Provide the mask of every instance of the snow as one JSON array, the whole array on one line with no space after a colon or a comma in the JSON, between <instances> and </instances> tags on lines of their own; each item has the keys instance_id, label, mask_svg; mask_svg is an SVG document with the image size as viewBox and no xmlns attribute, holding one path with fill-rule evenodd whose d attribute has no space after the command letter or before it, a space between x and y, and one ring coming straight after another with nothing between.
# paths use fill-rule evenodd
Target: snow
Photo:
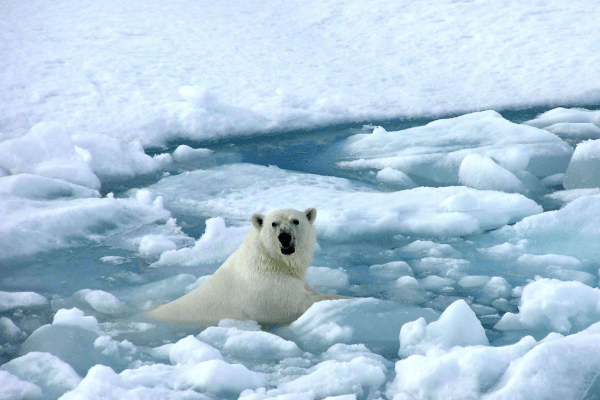
<instances>
[{"instance_id":1,"label":"snow","mask_svg":"<svg viewBox=\"0 0 600 400\"><path fill-rule=\"evenodd\" d=\"M186 145L180 145L172 154L172 158L177 162L188 162L207 157L211 155L214 151L204 148L194 149Z\"/></svg>"},{"instance_id":2,"label":"snow","mask_svg":"<svg viewBox=\"0 0 600 400\"><path fill-rule=\"evenodd\" d=\"M600 321L600 289L592 288L580 282L574 281L565 282L554 279L538 279L524 287L521 297L518 314L506 313L494 328L501 330L527 329L535 331L552 331L564 334L574 333L582 330L599 321Z\"/></svg>"},{"instance_id":3,"label":"snow","mask_svg":"<svg viewBox=\"0 0 600 400\"><path fill-rule=\"evenodd\" d=\"M10 310L17 308L32 308L45 306L49 303L46 298L36 293L32 292L0 292L0 312Z\"/></svg>"},{"instance_id":4,"label":"snow","mask_svg":"<svg viewBox=\"0 0 600 400\"><path fill-rule=\"evenodd\" d=\"M434 354L459 346L489 345L485 332L475 314L464 300L458 300L449 306L440 316L437 320L427 325L425 319L421 318L417 320L403 325L400 331L400 346L399 357L407 357L416 354L424 355L429 354Z\"/></svg>"},{"instance_id":5,"label":"snow","mask_svg":"<svg viewBox=\"0 0 600 400\"><path fill-rule=\"evenodd\" d=\"M129 1L27 3L10 0L0 3L0 263L0 398L12 399L320 399L589 399L600 394L600 298L598 284L600 225L599 164L600 112L598 8L583 0L505 3L441 1L436 3L340 0L259 3L251 2ZM236 250L251 227L250 215L287 207L319 209L315 225L320 240L306 279L321 292L342 294L349 299L318 302L290 326L264 331L256 322L226 320L202 330L145 320L143 312L205 285L220 264Z\"/></svg>"},{"instance_id":6,"label":"snow","mask_svg":"<svg viewBox=\"0 0 600 400\"><path fill-rule=\"evenodd\" d=\"M543 130L506 121L498 112L486 111L464 115L454 118L437 120L426 125L397 132L390 132L383 134L358 134L347 139L342 150L343 160L337 164L343 168L356 169L374 168L383 169L388 167L400 170L406 174L418 184L429 185L457 185L462 179L477 186L500 187L515 191L519 189L516 177L512 177L509 173L528 172L540 178L566 171L573 149L555 135ZM489 159L493 162L477 156L468 158L461 177L459 173L463 162L472 153ZM494 176L499 173L503 179Z\"/></svg>"},{"instance_id":7,"label":"snow","mask_svg":"<svg viewBox=\"0 0 600 400\"><path fill-rule=\"evenodd\" d=\"M570 163L565 173L564 184L565 189L600 188L600 179L597 172L600 167L600 140L588 140L577 145Z\"/></svg>"},{"instance_id":8,"label":"snow","mask_svg":"<svg viewBox=\"0 0 600 400\"><path fill-rule=\"evenodd\" d=\"M193 215L219 215L236 223L249 225L248 216L256 212L266 213L271 210L281 208L304 209L315 206L320 212L315 224L320 235L332 238L346 238L369 234L397 233L426 236L461 236L496 228L542 211L540 206L521 195L471 189L464 187L418 188L397 192L375 192L361 187L345 179L284 171L274 167L264 167L246 164L235 164L190 172L165 178L149 188L153 196L165 197L165 207L170 210ZM302 199L297 196L298 192L307 193ZM223 232L222 225L216 232ZM303 198L311 198L309 203ZM238 247L231 244L232 250ZM193 250L184 250L186 254Z\"/></svg>"},{"instance_id":9,"label":"snow","mask_svg":"<svg viewBox=\"0 0 600 400\"><path fill-rule=\"evenodd\" d=\"M68 391L72 390L80 383L81 379L71 366L58 358L48 353L34 352L30 352L24 356L14 359L0 367L0 371L7 371L22 380L36 385L42 390L43 398L50 399L56 399Z\"/></svg>"},{"instance_id":10,"label":"snow","mask_svg":"<svg viewBox=\"0 0 600 400\"><path fill-rule=\"evenodd\" d=\"M463 185L484 190L496 190L514 193L525 193L526 190L522 183L513 173L497 164L491 158L477 154L469 154L463 160L460 165L459 172L459 182Z\"/></svg>"}]
</instances>

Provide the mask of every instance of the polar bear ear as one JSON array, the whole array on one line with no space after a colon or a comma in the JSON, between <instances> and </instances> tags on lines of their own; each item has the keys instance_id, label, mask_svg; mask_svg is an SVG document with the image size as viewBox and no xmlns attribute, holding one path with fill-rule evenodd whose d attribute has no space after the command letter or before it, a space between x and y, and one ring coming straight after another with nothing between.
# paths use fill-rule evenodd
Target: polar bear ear
<instances>
[{"instance_id":1,"label":"polar bear ear","mask_svg":"<svg viewBox=\"0 0 600 400\"><path fill-rule=\"evenodd\" d=\"M309 222L312 224L316 218L317 210L314 208L309 208L305 210L305 214Z\"/></svg>"},{"instance_id":2,"label":"polar bear ear","mask_svg":"<svg viewBox=\"0 0 600 400\"><path fill-rule=\"evenodd\" d=\"M253 214L251 218L251 221L255 228L260 231L263 225L264 217L265 219L264 215L260 214Z\"/></svg>"}]
</instances>

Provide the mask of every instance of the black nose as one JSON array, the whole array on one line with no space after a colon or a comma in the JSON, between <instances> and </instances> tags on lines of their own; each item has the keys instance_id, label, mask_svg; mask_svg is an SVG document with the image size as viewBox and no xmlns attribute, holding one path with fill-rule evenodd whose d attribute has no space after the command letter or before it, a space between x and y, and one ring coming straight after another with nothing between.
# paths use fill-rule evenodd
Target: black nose
<instances>
[{"instance_id":1,"label":"black nose","mask_svg":"<svg viewBox=\"0 0 600 400\"><path fill-rule=\"evenodd\" d=\"M285 232L282 232L278 237L280 242L283 247L289 247L292 239L291 235Z\"/></svg>"}]
</instances>

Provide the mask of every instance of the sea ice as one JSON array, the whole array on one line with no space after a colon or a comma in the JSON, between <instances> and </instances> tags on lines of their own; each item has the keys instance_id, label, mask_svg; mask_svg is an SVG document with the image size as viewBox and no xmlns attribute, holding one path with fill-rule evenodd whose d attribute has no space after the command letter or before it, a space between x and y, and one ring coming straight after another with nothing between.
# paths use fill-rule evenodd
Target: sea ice
<instances>
[{"instance_id":1,"label":"sea ice","mask_svg":"<svg viewBox=\"0 0 600 400\"><path fill-rule=\"evenodd\" d=\"M406 262L402 261L394 261L389 263L373 265L369 267L369 273L374 276L384 279L395 279L399 278L403 276L414 276L413 272L410 266Z\"/></svg>"},{"instance_id":2,"label":"sea ice","mask_svg":"<svg viewBox=\"0 0 600 400\"><path fill-rule=\"evenodd\" d=\"M0 370L0 398L8 400L40 400L44 399L42 391L37 385L21 380L7 371Z\"/></svg>"},{"instance_id":3,"label":"sea ice","mask_svg":"<svg viewBox=\"0 0 600 400\"><path fill-rule=\"evenodd\" d=\"M545 128L560 123L591 123L600 127L600 111L592 111L582 108L567 108L559 107L540 114L534 119L524 122L524 124L540 128Z\"/></svg>"},{"instance_id":4,"label":"sea ice","mask_svg":"<svg viewBox=\"0 0 600 400\"><path fill-rule=\"evenodd\" d=\"M400 345L399 356L406 357L416 354L424 355L429 354L438 354L457 346L490 345L485 332L475 314L464 300L458 300L449 306L440 316L437 320L427 324L424 318L402 325L400 332Z\"/></svg>"},{"instance_id":5,"label":"sea ice","mask_svg":"<svg viewBox=\"0 0 600 400\"><path fill-rule=\"evenodd\" d=\"M460 184L482 190L497 190L505 192L526 194L526 190L522 182L513 173L497 164L491 159L485 156L477 154L468 154L462 161L458 172Z\"/></svg>"},{"instance_id":6,"label":"sea ice","mask_svg":"<svg viewBox=\"0 0 600 400\"><path fill-rule=\"evenodd\" d=\"M415 187L418 185L404 173L398 170L388 167L387 167L377 172L376 177L377 180L388 185L393 188L397 190L402 189L410 189Z\"/></svg>"},{"instance_id":7,"label":"sea ice","mask_svg":"<svg viewBox=\"0 0 600 400\"><path fill-rule=\"evenodd\" d=\"M501 240L508 240L515 241L527 239L527 251L531 253L544 254L558 254L584 259L594 260L600 258L600 247L593 245L600 240L600 195L593 195L581 197L567 204L559 210L545 212L541 214L527 217L513 225L504 227L492 233L492 236Z\"/></svg>"},{"instance_id":8,"label":"sea ice","mask_svg":"<svg viewBox=\"0 0 600 400\"><path fill-rule=\"evenodd\" d=\"M535 332L548 332L553 331L565 334L574 333L582 330L594 323L600 321L600 289L590 287L580 282L574 281L563 282L559 280L542 278L530 283L524 287L521 297L518 314L506 313L494 328L502 331L517 330L531 330Z\"/></svg>"},{"instance_id":9,"label":"sea ice","mask_svg":"<svg viewBox=\"0 0 600 400\"><path fill-rule=\"evenodd\" d=\"M152 194L165 197L165 207L174 212L203 216L220 215L239 224L245 223L249 225L249 216L256 212L265 213L273 209L284 208L304 209L312 206L317 208L318 216L315 223L318 233L329 238L344 239L371 234L396 233L425 236L462 236L500 227L541 211L541 206L521 195L489 191L481 191L464 187L420 188L390 193L376 192L355 184L345 179L284 171L275 167L264 167L246 164L234 164L203 170L199 170L165 178L148 188ZM300 198L296 194L301 192L306 194Z\"/></svg>"},{"instance_id":10,"label":"sea ice","mask_svg":"<svg viewBox=\"0 0 600 400\"><path fill-rule=\"evenodd\" d=\"M66 392L71 390L77 386L81 381L81 377L75 372L71 366L58 358L48 353L38 352L30 352L24 356L14 359L0 367L0 371L7 371L22 380L37 385L42 391L43 399L56 399Z\"/></svg>"},{"instance_id":11,"label":"sea ice","mask_svg":"<svg viewBox=\"0 0 600 400\"><path fill-rule=\"evenodd\" d=\"M541 178L566 171L573 149L555 135L542 130L509 122L493 111L485 111L448 119L437 120L424 126L397 132L390 132L383 134L359 134L348 138L342 152L345 160L338 163L341 167L353 169L375 168L382 169L388 167L400 170L406 174L418 184L429 185L455 185L459 183L459 171L464 158L470 154L477 154L493 160L496 165L486 162L488 175L502 167L503 175L508 176L507 172L525 171ZM469 181L483 182L472 173L474 165L480 164L484 161L475 162L474 158L465 165L463 177ZM511 190L518 189L518 182L511 176L504 185ZM494 179L496 186L503 183Z\"/></svg>"},{"instance_id":12,"label":"sea ice","mask_svg":"<svg viewBox=\"0 0 600 400\"><path fill-rule=\"evenodd\" d=\"M41 307L50 303L45 297L33 292L0 292L0 312L19 308L24 309Z\"/></svg>"},{"instance_id":13,"label":"sea ice","mask_svg":"<svg viewBox=\"0 0 600 400\"><path fill-rule=\"evenodd\" d=\"M187 337L180 340L171 346L169 352L169 358L172 365L182 364L195 365L202 362L210 360L221 360L223 359L220 352L216 349L190 335Z\"/></svg>"},{"instance_id":14,"label":"sea ice","mask_svg":"<svg viewBox=\"0 0 600 400\"><path fill-rule=\"evenodd\" d=\"M163 235L146 235L141 239L139 247L139 252L142 256L147 258L159 256L164 252L169 250L173 250L177 249L177 244L169 238Z\"/></svg>"},{"instance_id":15,"label":"sea ice","mask_svg":"<svg viewBox=\"0 0 600 400\"><path fill-rule=\"evenodd\" d=\"M172 158L177 162L181 163L194 161L198 159L206 158L207 157L214 153L213 151L208 149L202 148L194 149L189 146L185 145L179 145L176 149L172 154Z\"/></svg>"},{"instance_id":16,"label":"sea ice","mask_svg":"<svg viewBox=\"0 0 600 400\"><path fill-rule=\"evenodd\" d=\"M600 139L598 140L591 140L578 144L572 157L568 167L565 173L563 184L565 189L600 188L600 174L597 173L600 171Z\"/></svg>"},{"instance_id":17,"label":"sea ice","mask_svg":"<svg viewBox=\"0 0 600 400\"><path fill-rule=\"evenodd\" d=\"M343 270L324 267L308 267L306 275L306 279L311 285L320 290L324 289L328 292L334 292L340 289L346 288L349 284L348 275Z\"/></svg>"}]
</instances>

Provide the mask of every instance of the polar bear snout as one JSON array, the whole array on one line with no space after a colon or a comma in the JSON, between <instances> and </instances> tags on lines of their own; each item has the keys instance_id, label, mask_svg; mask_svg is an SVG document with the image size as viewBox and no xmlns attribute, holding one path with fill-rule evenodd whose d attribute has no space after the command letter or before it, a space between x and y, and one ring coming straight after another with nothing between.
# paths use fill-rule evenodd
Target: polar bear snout
<instances>
[{"instance_id":1,"label":"polar bear snout","mask_svg":"<svg viewBox=\"0 0 600 400\"><path fill-rule=\"evenodd\" d=\"M290 255L294 253L295 251L295 242L294 238L290 233L283 231L277 236L279 241L282 254L286 255Z\"/></svg>"}]
</instances>

